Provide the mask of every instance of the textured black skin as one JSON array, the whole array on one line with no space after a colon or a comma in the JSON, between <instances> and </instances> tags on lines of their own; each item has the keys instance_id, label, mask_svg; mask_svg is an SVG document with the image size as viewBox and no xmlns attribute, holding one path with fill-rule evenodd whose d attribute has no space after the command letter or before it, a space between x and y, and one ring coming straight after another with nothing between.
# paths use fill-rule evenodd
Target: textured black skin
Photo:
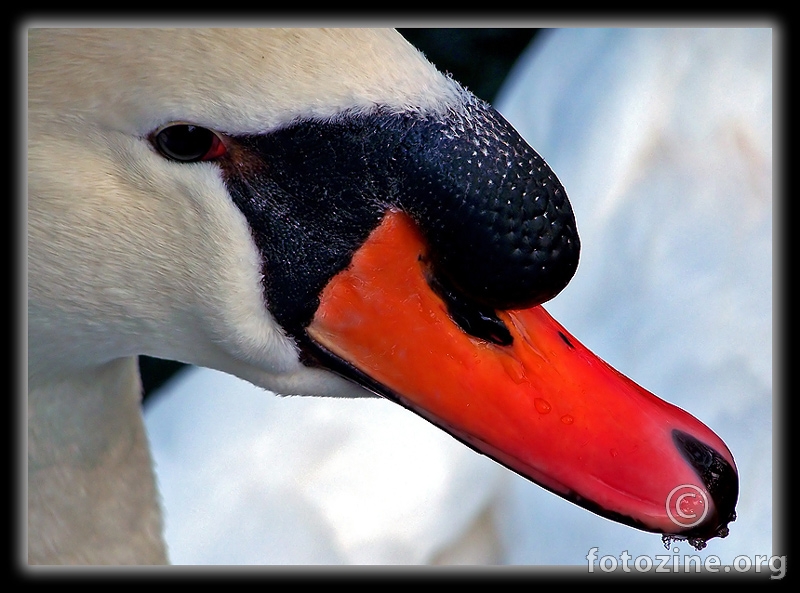
<instances>
[{"instance_id":1,"label":"textured black skin","mask_svg":"<svg viewBox=\"0 0 800 593\"><path fill-rule=\"evenodd\" d=\"M466 115L432 121L413 127L403 141L400 158L405 164L407 174L401 205L417 220L431 245L431 252L437 272L446 275L455 287L469 297L498 309L522 308L545 302L562 290L573 276L578 263L579 243L574 216L563 187L547 164L494 109L485 103L468 104Z\"/></svg>"},{"instance_id":2,"label":"textured black skin","mask_svg":"<svg viewBox=\"0 0 800 593\"><path fill-rule=\"evenodd\" d=\"M424 117L414 113L392 113L379 109L369 114L346 113L328 121L302 121L263 135L231 138L233 149L219 161L232 198L248 220L264 260L266 298L271 312L288 333L298 338L313 317L320 293L330 279L349 264L352 256L390 208L404 211L416 221L429 244L432 272L477 309L485 311L532 306L552 298L566 286L578 266L579 244L575 220L563 187L543 160L490 105L476 99L445 117Z\"/></svg>"}]
</instances>

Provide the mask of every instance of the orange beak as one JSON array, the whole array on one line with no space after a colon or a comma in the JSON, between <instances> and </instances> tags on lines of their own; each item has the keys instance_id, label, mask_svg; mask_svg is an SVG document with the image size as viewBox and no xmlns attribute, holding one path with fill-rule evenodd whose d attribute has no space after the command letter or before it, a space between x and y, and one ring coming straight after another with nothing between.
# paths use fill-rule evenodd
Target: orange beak
<instances>
[{"instance_id":1,"label":"orange beak","mask_svg":"<svg viewBox=\"0 0 800 593\"><path fill-rule=\"evenodd\" d=\"M738 494L738 479L732 454L720 438L693 416L649 393L591 353L540 307L496 312L514 339L505 346L470 336L452 320L446 305L427 282L426 243L410 217L392 210L354 256L350 266L333 278L321 294L319 308L307 329L308 336L328 355L340 362L340 372L407 407L474 448L555 493L598 514L644 530L688 539L699 548L708 538L726 535Z\"/></svg>"}]
</instances>

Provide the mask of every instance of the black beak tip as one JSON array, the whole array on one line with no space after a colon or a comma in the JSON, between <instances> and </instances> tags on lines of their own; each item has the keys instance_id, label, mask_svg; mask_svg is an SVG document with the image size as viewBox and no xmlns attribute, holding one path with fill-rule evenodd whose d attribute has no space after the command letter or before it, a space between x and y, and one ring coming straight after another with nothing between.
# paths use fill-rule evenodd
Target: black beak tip
<instances>
[{"instance_id":1,"label":"black beak tip","mask_svg":"<svg viewBox=\"0 0 800 593\"><path fill-rule=\"evenodd\" d=\"M735 469L720 453L691 435L677 429L672 431L673 441L677 449L698 474L712 499L714 511L701 522L680 533L665 535L663 539L666 547L674 539L686 540L698 550L705 547L707 540L717 537L724 538L729 534L728 524L736 519L735 507L738 499L739 486L738 475Z\"/></svg>"}]
</instances>

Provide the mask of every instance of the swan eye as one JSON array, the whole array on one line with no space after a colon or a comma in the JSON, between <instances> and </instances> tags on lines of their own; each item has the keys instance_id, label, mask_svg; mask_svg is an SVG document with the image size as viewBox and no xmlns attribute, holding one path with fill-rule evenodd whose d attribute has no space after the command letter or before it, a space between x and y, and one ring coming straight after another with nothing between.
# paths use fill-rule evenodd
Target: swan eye
<instances>
[{"instance_id":1,"label":"swan eye","mask_svg":"<svg viewBox=\"0 0 800 593\"><path fill-rule=\"evenodd\" d=\"M157 150L167 158L181 162L187 162L208 161L216 159L224 155L227 151L225 145L217 134L206 128L190 124L174 124L161 129L153 135L152 141Z\"/></svg>"}]
</instances>

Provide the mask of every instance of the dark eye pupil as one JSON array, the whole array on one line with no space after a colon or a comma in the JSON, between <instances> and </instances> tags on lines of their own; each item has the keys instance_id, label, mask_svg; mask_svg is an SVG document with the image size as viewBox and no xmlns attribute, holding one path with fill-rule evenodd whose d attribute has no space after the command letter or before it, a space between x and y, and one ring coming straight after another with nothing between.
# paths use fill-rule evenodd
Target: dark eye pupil
<instances>
[{"instance_id":1,"label":"dark eye pupil","mask_svg":"<svg viewBox=\"0 0 800 593\"><path fill-rule=\"evenodd\" d=\"M213 132L208 129L189 124L176 124L160 131L155 138L156 147L167 157L184 162L201 161L209 152L214 144L216 138Z\"/></svg>"}]
</instances>

